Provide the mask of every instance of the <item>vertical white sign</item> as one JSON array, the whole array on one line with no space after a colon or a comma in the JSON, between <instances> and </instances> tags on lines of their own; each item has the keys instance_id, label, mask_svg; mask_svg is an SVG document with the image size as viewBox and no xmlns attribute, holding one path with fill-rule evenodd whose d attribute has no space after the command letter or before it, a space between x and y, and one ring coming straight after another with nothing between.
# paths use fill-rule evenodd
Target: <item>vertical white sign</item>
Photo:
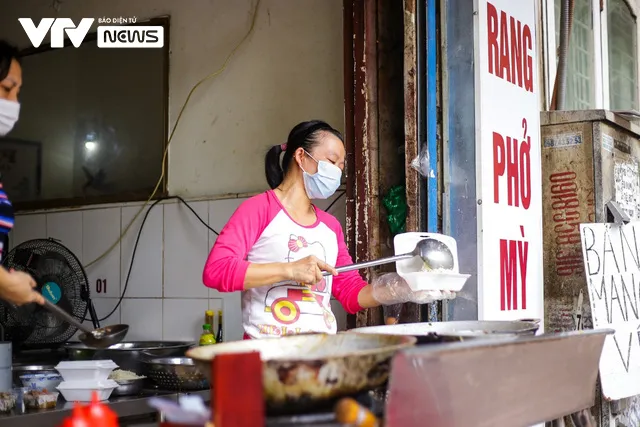
<instances>
[{"instance_id":1,"label":"vertical white sign","mask_svg":"<svg viewBox=\"0 0 640 427\"><path fill-rule=\"evenodd\" d=\"M538 55L536 43L536 14L535 1L493 0L476 0L476 7L476 151L478 226L478 311L480 320L510 320L526 318L543 319L542 203L539 90L538 77Z\"/></svg>"}]
</instances>

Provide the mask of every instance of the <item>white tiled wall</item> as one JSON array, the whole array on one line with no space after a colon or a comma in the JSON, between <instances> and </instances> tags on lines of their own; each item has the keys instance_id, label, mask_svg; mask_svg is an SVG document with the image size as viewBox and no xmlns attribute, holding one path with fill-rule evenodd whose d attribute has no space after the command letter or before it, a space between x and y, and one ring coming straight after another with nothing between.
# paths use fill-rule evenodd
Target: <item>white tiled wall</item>
<instances>
[{"instance_id":1,"label":"white tiled wall","mask_svg":"<svg viewBox=\"0 0 640 427\"><path fill-rule=\"evenodd\" d=\"M210 290L202 285L202 272L208 253L208 232L193 214L182 204L171 204L164 207L165 220L164 235L164 258L168 261L164 263L164 296L171 298L179 297L203 299L208 298ZM203 220L208 221L209 202L195 202L189 204ZM234 202L238 202L237 198Z\"/></svg>"},{"instance_id":2,"label":"white tiled wall","mask_svg":"<svg viewBox=\"0 0 640 427\"><path fill-rule=\"evenodd\" d=\"M102 325L121 323L130 325L129 340L198 340L206 309L223 310L224 333L227 340L242 339L240 293L220 293L202 285L202 270L208 254L215 241L215 234L208 231L187 207L173 200L156 205L149 213L140 237L126 291L124 287L137 235L148 207L137 216L143 204L112 205L79 210L18 215L10 239L11 247L30 239L48 237L57 239L74 253L85 267L89 281L91 294L98 315L101 319L113 310L124 291L123 301L110 317L102 321ZM215 230L220 230L243 200L235 198L231 199L188 202L192 209ZM344 222L344 196L332 207L331 212ZM333 307L340 327L344 327L347 318L339 304L334 302ZM116 242L135 216L135 220L120 242L105 256L88 266ZM320 208L326 208L333 200L318 203Z\"/></svg>"}]
</instances>

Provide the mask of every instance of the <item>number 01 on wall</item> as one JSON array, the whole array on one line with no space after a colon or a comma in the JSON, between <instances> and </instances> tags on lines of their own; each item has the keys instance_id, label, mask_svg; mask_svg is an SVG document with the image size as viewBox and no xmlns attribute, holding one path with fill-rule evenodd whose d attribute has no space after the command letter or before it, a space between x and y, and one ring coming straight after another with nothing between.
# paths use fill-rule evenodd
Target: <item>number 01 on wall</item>
<instances>
[{"instance_id":1,"label":"number 01 on wall","mask_svg":"<svg viewBox=\"0 0 640 427\"><path fill-rule=\"evenodd\" d=\"M95 289L97 294L103 294L107 292L107 282L106 278L104 279L98 279L96 280Z\"/></svg>"}]
</instances>

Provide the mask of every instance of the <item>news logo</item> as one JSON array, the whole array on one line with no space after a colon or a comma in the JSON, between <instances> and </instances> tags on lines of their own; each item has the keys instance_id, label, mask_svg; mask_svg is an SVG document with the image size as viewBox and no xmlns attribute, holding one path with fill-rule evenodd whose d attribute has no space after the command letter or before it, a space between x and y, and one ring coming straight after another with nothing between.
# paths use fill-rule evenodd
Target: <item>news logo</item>
<instances>
[{"instance_id":1,"label":"news logo","mask_svg":"<svg viewBox=\"0 0 640 427\"><path fill-rule=\"evenodd\" d=\"M73 46L77 48L81 46L95 20L91 18L83 18L77 26L70 18L42 18L37 27L31 18L19 18L19 21L32 44L36 48L41 46L48 34L50 36L51 48L64 48L65 34ZM102 48L164 48L164 27L160 26L122 25L99 25L97 29L97 47ZM112 22L125 22L121 19ZM131 19L127 22L135 22L135 19ZM99 23L105 22L102 18Z\"/></svg>"},{"instance_id":2,"label":"news logo","mask_svg":"<svg viewBox=\"0 0 640 427\"><path fill-rule=\"evenodd\" d=\"M51 48L64 48L65 32L74 47L78 48L83 43L84 39L90 30L95 19L89 18L83 18L77 27L71 19L67 18L45 18L41 19L40 23L36 26L31 18L18 18L19 21L32 44L36 48L40 47L46 36L50 33L50 38Z\"/></svg>"},{"instance_id":3,"label":"news logo","mask_svg":"<svg viewBox=\"0 0 640 427\"><path fill-rule=\"evenodd\" d=\"M97 30L97 44L99 48L160 48L164 47L164 27L160 26L99 26Z\"/></svg>"}]
</instances>

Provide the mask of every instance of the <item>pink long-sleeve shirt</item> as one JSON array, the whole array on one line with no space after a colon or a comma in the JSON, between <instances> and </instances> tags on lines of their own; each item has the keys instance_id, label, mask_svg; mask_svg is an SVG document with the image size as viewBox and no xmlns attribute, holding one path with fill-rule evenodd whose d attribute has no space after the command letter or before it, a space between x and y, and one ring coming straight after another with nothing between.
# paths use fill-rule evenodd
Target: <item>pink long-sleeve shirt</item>
<instances>
[{"instance_id":1,"label":"pink long-sleeve shirt","mask_svg":"<svg viewBox=\"0 0 640 427\"><path fill-rule=\"evenodd\" d=\"M247 336L251 338L269 337L311 332L337 333L336 319L331 311L330 300L332 293L348 313L354 313L361 310L357 295L366 284L357 271L342 273L334 277L328 276L311 288L292 281L279 282L272 285L245 290L244 283L247 270L251 263L294 262L308 256L313 255L331 265L338 266L352 264L352 260L347 250L341 225L335 217L316 208L317 221L309 226L300 225L291 218L273 191L270 190L247 200L241 204L221 231L210 253L203 272L203 284L222 292L242 291L243 326Z\"/></svg>"}]
</instances>

